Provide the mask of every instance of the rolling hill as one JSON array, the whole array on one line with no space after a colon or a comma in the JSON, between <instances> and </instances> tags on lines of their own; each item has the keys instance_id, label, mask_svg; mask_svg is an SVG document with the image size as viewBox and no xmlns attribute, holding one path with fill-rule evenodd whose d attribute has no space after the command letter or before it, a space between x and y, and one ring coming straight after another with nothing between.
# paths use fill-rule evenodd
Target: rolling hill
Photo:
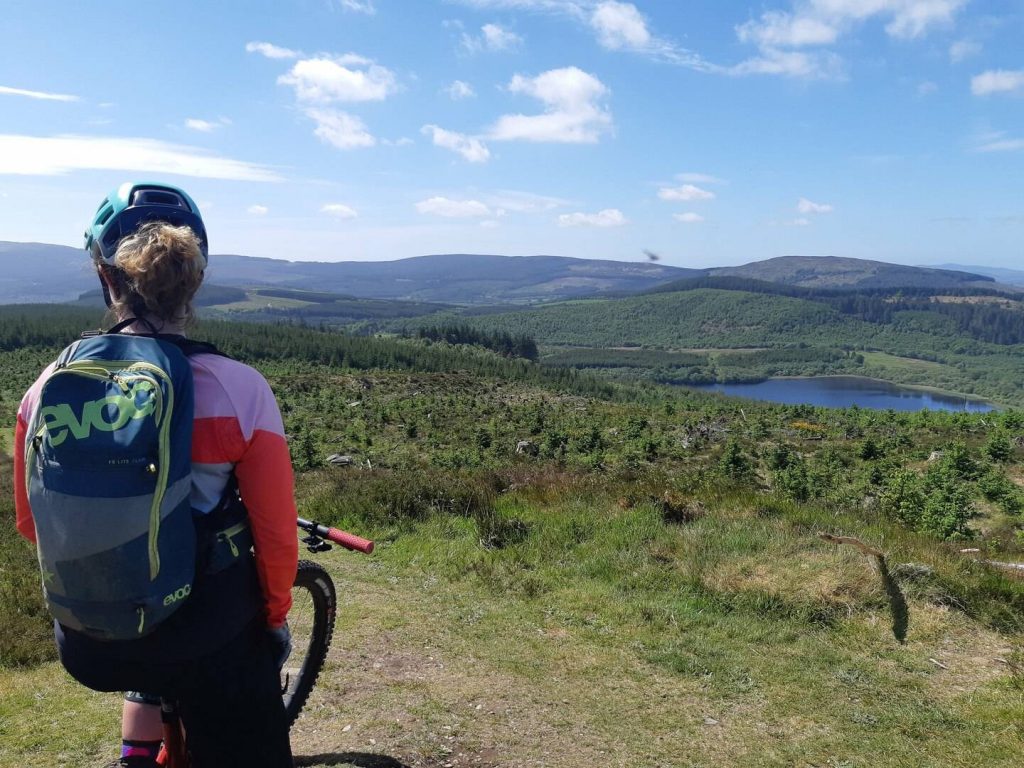
<instances>
[{"instance_id":1,"label":"rolling hill","mask_svg":"<svg viewBox=\"0 0 1024 768\"><path fill-rule=\"evenodd\" d=\"M278 259L213 254L208 276L213 283L230 287L269 287L338 293L353 297L465 304L524 303L608 293L636 293L667 281L704 274L704 270L692 270L650 263L582 259L553 256L514 257L491 255L455 254L430 255L390 261L364 262L294 262ZM0 242L0 303L74 301L79 295L97 286L87 258L80 249L55 244Z\"/></svg>"},{"instance_id":2,"label":"rolling hill","mask_svg":"<svg viewBox=\"0 0 1024 768\"><path fill-rule=\"evenodd\" d=\"M866 290L905 287L938 288L969 287L996 287L994 277L949 269L907 266L869 260L835 257L784 256L733 267L715 268L707 271L711 276L732 276L802 287L845 290L860 289Z\"/></svg>"},{"instance_id":3,"label":"rolling hill","mask_svg":"<svg viewBox=\"0 0 1024 768\"><path fill-rule=\"evenodd\" d=\"M989 277L1002 283L1017 286L1024 286L1024 271L1013 269L979 266L972 266L956 264L940 264L931 266L935 269L952 270L970 272Z\"/></svg>"},{"instance_id":4,"label":"rolling hill","mask_svg":"<svg viewBox=\"0 0 1024 768\"><path fill-rule=\"evenodd\" d=\"M96 276L84 251L80 248L40 243L24 243L0 241L0 303L59 302L75 300L82 293L98 286Z\"/></svg>"},{"instance_id":5,"label":"rolling hill","mask_svg":"<svg viewBox=\"0 0 1024 768\"><path fill-rule=\"evenodd\" d=\"M375 262L297 262L229 255L216 257L211 263L211 274L220 284L242 286L272 286L342 293L363 298L394 299L466 304L497 303L523 303L613 292L637 292L667 281L700 274L701 270L691 270L646 263L580 259L552 256L511 257L491 255L445 254Z\"/></svg>"},{"instance_id":6,"label":"rolling hill","mask_svg":"<svg viewBox=\"0 0 1024 768\"><path fill-rule=\"evenodd\" d=\"M671 291L672 284L646 294L624 298L576 300L501 313L446 315L390 323L390 328L410 330L423 325L463 321L482 331L528 335L567 365L605 370L629 368L631 377L647 368L646 376L663 382L757 380L776 375L858 374L988 397L1003 403L1024 404L1020 383L1024 375L1024 308L1018 300L1000 297L996 303L973 296L944 295L945 286L932 296L926 288L917 295L899 296L900 292L838 292L768 283L735 277L712 277L682 282L686 287ZM575 361L554 348L588 348L585 360ZM700 360L676 360L671 352L700 352L706 356ZM726 350L764 351L769 354L739 358ZM642 360L628 360L623 349L643 349ZM962 294L978 291L969 285Z\"/></svg>"}]
</instances>

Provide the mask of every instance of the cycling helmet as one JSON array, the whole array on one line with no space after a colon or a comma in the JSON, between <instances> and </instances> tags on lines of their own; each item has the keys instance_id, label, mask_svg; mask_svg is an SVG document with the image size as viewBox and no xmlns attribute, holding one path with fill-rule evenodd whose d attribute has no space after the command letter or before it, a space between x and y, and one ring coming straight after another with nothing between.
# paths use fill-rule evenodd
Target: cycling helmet
<instances>
[{"instance_id":1,"label":"cycling helmet","mask_svg":"<svg viewBox=\"0 0 1024 768\"><path fill-rule=\"evenodd\" d=\"M136 231L141 225L149 221L164 221L177 226L184 225L190 227L199 239L204 262L208 262L208 245L207 234L198 208L190 196L179 188L167 184L126 182L110 193L100 204L92 221L85 232L85 249L105 264L114 265L114 257L120 240Z\"/></svg>"}]
</instances>

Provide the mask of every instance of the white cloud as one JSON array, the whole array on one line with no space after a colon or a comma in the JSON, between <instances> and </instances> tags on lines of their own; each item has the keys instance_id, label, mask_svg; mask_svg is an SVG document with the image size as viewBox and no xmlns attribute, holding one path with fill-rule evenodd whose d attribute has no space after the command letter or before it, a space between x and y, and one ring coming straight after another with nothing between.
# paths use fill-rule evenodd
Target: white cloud
<instances>
[{"instance_id":1,"label":"white cloud","mask_svg":"<svg viewBox=\"0 0 1024 768\"><path fill-rule=\"evenodd\" d=\"M482 228L486 228L490 229L492 228L496 228L500 226L500 222L496 220L490 219L487 219L480 221L479 226Z\"/></svg>"},{"instance_id":2,"label":"white cloud","mask_svg":"<svg viewBox=\"0 0 1024 768\"><path fill-rule=\"evenodd\" d=\"M838 29L830 23L822 19L804 16L795 16L791 13L779 11L766 11L758 21L750 20L735 29L740 42L755 44L760 47L774 48L783 47L798 47L812 45L824 45L834 43L838 36Z\"/></svg>"},{"instance_id":3,"label":"white cloud","mask_svg":"<svg viewBox=\"0 0 1024 768\"><path fill-rule=\"evenodd\" d=\"M842 61L836 54L829 52L808 53L801 51L787 51L771 48L763 48L759 55L741 62L726 71L733 75L777 75L810 80L819 79L835 80L843 77Z\"/></svg>"},{"instance_id":4,"label":"white cloud","mask_svg":"<svg viewBox=\"0 0 1024 768\"><path fill-rule=\"evenodd\" d=\"M443 90L453 100L460 100L477 96L475 92L469 84L460 80L456 80Z\"/></svg>"},{"instance_id":5,"label":"white cloud","mask_svg":"<svg viewBox=\"0 0 1024 768\"><path fill-rule=\"evenodd\" d=\"M934 81L924 81L917 86L917 92L919 96L926 96L938 92L939 87Z\"/></svg>"},{"instance_id":6,"label":"white cloud","mask_svg":"<svg viewBox=\"0 0 1024 768\"><path fill-rule=\"evenodd\" d=\"M498 52L514 50L523 44L523 38L500 25L489 23L482 26L480 36L473 36L463 32L461 39L461 45L466 51L473 53L484 51Z\"/></svg>"},{"instance_id":7,"label":"white cloud","mask_svg":"<svg viewBox=\"0 0 1024 768\"><path fill-rule=\"evenodd\" d=\"M884 30L892 37L908 39L921 36L933 27L951 25L958 11L967 4L968 0L799 0L793 3L794 12L766 11L758 21L751 21L736 28L741 40L761 45L790 47L831 44L843 33L849 31L856 25L877 17L889 19Z\"/></svg>"},{"instance_id":8,"label":"white cloud","mask_svg":"<svg viewBox=\"0 0 1024 768\"><path fill-rule=\"evenodd\" d=\"M246 44L245 50L250 53L257 53L271 59L292 59L297 58L301 54L296 51L274 45L270 43L254 41Z\"/></svg>"},{"instance_id":9,"label":"white cloud","mask_svg":"<svg viewBox=\"0 0 1024 768\"><path fill-rule=\"evenodd\" d=\"M211 121L195 118L189 118L185 120L185 127L189 129L201 132L208 133L212 132L217 129L232 123L228 118L221 117L216 121Z\"/></svg>"},{"instance_id":10,"label":"white cloud","mask_svg":"<svg viewBox=\"0 0 1024 768\"><path fill-rule=\"evenodd\" d=\"M958 12L969 0L792 0L790 11L769 10L735 28L739 41L757 46L760 54L725 70L736 75L759 74L779 75L809 79L842 77L842 61L832 52L808 53L791 49L832 45L860 24L875 18L886 20L885 30L892 38L915 39L924 36L931 28L951 26Z\"/></svg>"},{"instance_id":11,"label":"white cloud","mask_svg":"<svg viewBox=\"0 0 1024 768\"><path fill-rule=\"evenodd\" d=\"M603 228L622 226L629 222L619 209L605 209L593 214L579 212L568 214L563 214L558 217L558 224L563 227L582 226L589 226Z\"/></svg>"},{"instance_id":12,"label":"white cloud","mask_svg":"<svg viewBox=\"0 0 1024 768\"><path fill-rule=\"evenodd\" d=\"M958 63L981 53L982 49L982 45L975 41L969 39L957 40L949 46L949 54L950 60L954 63Z\"/></svg>"},{"instance_id":13,"label":"white cloud","mask_svg":"<svg viewBox=\"0 0 1024 768\"><path fill-rule=\"evenodd\" d=\"M668 201L682 201L686 202L710 200L715 198L715 194L709 191L691 184L684 184L678 187L663 187L659 190L658 195L660 199Z\"/></svg>"},{"instance_id":14,"label":"white cloud","mask_svg":"<svg viewBox=\"0 0 1024 768\"><path fill-rule=\"evenodd\" d=\"M673 218L681 222L690 224L691 223L699 223L704 221L704 217L697 213L693 212L686 212L682 213L677 213L673 214Z\"/></svg>"},{"instance_id":15,"label":"white cloud","mask_svg":"<svg viewBox=\"0 0 1024 768\"><path fill-rule=\"evenodd\" d=\"M500 190L487 198L488 203L500 210L522 213L532 213L548 211L568 205L569 201L555 197L511 190Z\"/></svg>"},{"instance_id":16,"label":"white cloud","mask_svg":"<svg viewBox=\"0 0 1024 768\"><path fill-rule=\"evenodd\" d=\"M974 95L989 95L995 93L1013 93L1019 91L1024 92L1024 70L989 70L971 78L971 90Z\"/></svg>"},{"instance_id":17,"label":"white cloud","mask_svg":"<svg viewBox=\"0 0 1024 768\"><path fill-rule=\"evenodd\" d=\"M456 152L469 162L478 163L487 162L490 158L490 151L479 138L447 130L435 125L425 125L421 130L426 135L430 135L434 145Z\"/></svg>"},{"instance_id":18,"label":"white cloud","mask_svg":"<svg viewBox=\"0 0 1024 768\"><path fill-rule=\"evenodd\" d=\"M40 100L46 100L66 102L75 102L80 100L78 96L64 94L45 92L16 88L5 86L0 86L0 95L7 95L20 96Z\"/></svg>"},{"instance_id":19,"label":"white cloud","mask_svg":"<svg viewBox=\"0 0 1024 768\"><path fill-rule=\"evenodd\" d=\"M346 220L356 218L358 215L357 211L347 205L339 203L330 203L322 206L320 211L336 218Z\"/></svg>"},{"instance_id":20,"label":"white cloud","mask_svg":"<svg viewBox=\"0 0 1024 768\"><path fill-rule=\"evenodd\" d=\"M329 108L307 108L304 113L316 122L315 135L322 140L340 149L344 150L374 146L376 142L375 136L369 133L363 121L358 117L343 111Z\"/></svg>"},{"instance_id":21,"label":"white cloud","mask_svg":"<svg viewBox=\"0 0 1024 768\"><path fill-rule=\"evenodd\" d=\"M247 212L251 215L258 216L265 216L269 212L269 208L263 205L255 204L251 205L247 208Z\"/></svg>"},{"instance_id":22,"label":"white cloud","mask_svg":"<svg viewBox=\"0 0 1024 768\"><path fill-rule=\"evenodd\" d=\"M587 28L594 33L599 44L610 50L619 50L642 55L655 60L706 72L723 70L706 61L699 55L655 34L635 4L613 0L455 0L481 10L518 10L548 13L566 18Z\"/></svg>"},{"instance_id":23,"label":"white cloud","mask_svg":"<svg viewBox=\"0 0 1024 768\"><path fill-rule=\"evenodd\" d=\"M0 174L31 175L60 175L79 170L105 170L136 171L154 175L167 174L195 177L261 182L283 181L279 173L266 166L219 156L203 149L143 138L94 137L71 135L40 137L8 134L0 136Z\"/></svg>"},{"instance_id":24,"label":"white cloud","mask_svg":"<svg viewBox=\"0 0 1024 768\"><path fill-rule=\"evenodd\" d=\"M1006 131L997 131L978 136L975 140L975 145L973 149L976 152L988 153L993 152L1007 152L1024 150L1024 139L1007 137Z\"/></svg>"},{"instance_id":25,"label":"white cloud","mask_svg":"<svg viewBox=\"0 0 1024 768\"><path fill-rule=\"evenodd\" d=\"M341 149L349 149L375 146L377 142L360 117L334 108L335 104L384 100L398 89L395 76L390 70L359 54L348 53L341 55L320 54L296 61L287 73L277 77L278 84L291 86L304 114L316 123L314 134L323 141Z\"/></svg>"},{"instance_id":26,"label":"white cloud","mask_svg":"<svg viewBox=\"0 0 1024 768\"><path fill-rule=\"evenodd\" d=\"M896 38L913 39L921 36L934 26L950 26L955 15L969 0L890 0L881 4L890 7L893 17L885 29L887 33Z\"/></svg>"},{"instance_id":27,"label":"white cloud","mask_svg":"<svg viewBox=\"0 0 1024 768\"><path fill-rule=\"evenodd\" d=\"M338 0L343 10L372 15L376 13L376 9L372 0Z\"/></svg>"},{"instance_id":28,"label":"white cloud","mask_svg":"<svg viewBox=\"0 0 1024 768\"><path fill-rule=\"evenodd\" d=\"M646 21L634 4L608 0L598 4L590 17L590 25L597 34L599 43L604 47L612 50L627 49L644 49L650 45L652 36L647 27Z\"/></svg>"},{"instance_id":29,"label":"white cloud","mask_svg":"<svg viewBox=\"0 0 1024 768\"><path fill-rule=\"evenodd\" d=\"M998 152L1019 151L1024 150L1024 139L1000 139L978 147L976 151L983 152Z\"/></svg>"},{"instance_id":30,"label":"white cloud","mask_svg":"<svg viewBox=\"0 0 1024 768\"><path fill-rule=\"evenodd\" d=\"M532 79L516 74L507 87L511 93L530 95L544 103L544 114L534 115L513 114L501 116L488 132L491 139L504 141L517 140L541 142L580 143L596 143L601 133L609 129L612 122L611 114L601 102L609 91L600 80L575 66L547 71Z\"/></svg>"},{"instance_id":31,"label":"white cloud","mask_svg":"<svg viewBox=\"0 0 1024 768\"><path fill-rule=\"evenodd\" d=\"M415 207L420 214L428 214L451 218L471 218L490 217L492 213L486 204L476 200L454 200L439 196L416 202Z\"/></svg>"},{"instance_id":32,"label":"white cloud","mask_svg":"<svg viewBox=\"0 0 1024 768\"><path fill-rule=\"evenodd\" d=\"M216 123L210 122L205 120L193 118L188 118L185 122L185 127L194 130L202 132L211 132L220 126Z\"/></svg>"},{"instance_id":33,"label":"white cloud","mask_svg":"<svg viewBox=\"0 0 1024 768\"><path fill-rule=\"evenodd\" d=\"M802 196L797 203L796 210L802 214L824 214L833 212L834 208L831 204L822 204L816 203Z\"/></svg>"},{"instance_id":34,"label":"white cloud","mask_svg":"<svg viewBox=\"0 0 1024 768\"><path fill-rule=\"evenodd\" d=\"M482 28L484 39L489 50L498 51L506 50L514 48L518 46L523 42L522 38L514 33L495 24L485 24Z\"/></svg>"},{"instance_id":35,"label":"white cloud","mask_svg":"<svg viewBox=\"0 0 1024 768\"><path fill-rule=\"evenodd\" d=\"M278 78L278 83L293 87L298 101L316 103L382 101L397 90L395 76L390 70L356 54L347 54L337 57L320 56L297 61L288 73Z\"/></svg>"},{"instance_id":36,"label":"white cloud","mask_svg":"<svg viewBox=\"0 0 1024 768\"><path fill-rule=\"evenodd\" d=\"M788 226L805 227L810 225L810 220L804 217L800 217L784 223Z\"/></svg>"}]
</instances>

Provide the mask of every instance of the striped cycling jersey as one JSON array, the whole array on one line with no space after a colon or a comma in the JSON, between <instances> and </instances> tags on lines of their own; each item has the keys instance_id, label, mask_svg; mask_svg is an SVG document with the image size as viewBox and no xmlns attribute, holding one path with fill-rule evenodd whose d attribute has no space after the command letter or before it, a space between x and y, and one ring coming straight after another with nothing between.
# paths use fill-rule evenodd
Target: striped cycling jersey
<instances>
[{"instance_id":1,"label":"striped cycling jersey","mask_svg":"<svg viewBox=\"0 0 1024 768\"><path fill-rule=\"evenodd\" d=\"M280 411L268 383L258 371L233 359L206 353L189 356L194 382L194 419L192 445L192 476L191 503L196 512L207 513L214 509L224 493L232 468L237 478L240 494L248 511L260 581L266 605L268 627L281 626L291 605L291 589L296 573L298 553L293 474ZM15 493L17 528L27 538L35 543L35 528L25 486L25 444L28 425L43 384L53 369L52 363L24 395L18 410L15 437Z\"/></svg>"}]
</instances>

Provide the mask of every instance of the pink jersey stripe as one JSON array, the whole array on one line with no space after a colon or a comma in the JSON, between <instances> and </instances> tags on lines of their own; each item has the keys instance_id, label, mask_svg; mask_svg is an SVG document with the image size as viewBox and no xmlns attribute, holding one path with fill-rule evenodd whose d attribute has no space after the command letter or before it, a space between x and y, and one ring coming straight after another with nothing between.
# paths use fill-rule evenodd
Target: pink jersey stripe
<instances>
[{"instance_id":1,"label":"pink jersey stripe","mask_svg":"<svg viewBox=\"0 0 1024 768\"><path fill-rule=\"evenodd\" d=\"M233 416L237 419L244 441L250 440L254 431L259 430L284 435L284 428L273 394L265 380L258 371L237 361L220 356L203 354L191 358L195 385L195 415L196 419Z\"/></svg>"}]
</instances>

